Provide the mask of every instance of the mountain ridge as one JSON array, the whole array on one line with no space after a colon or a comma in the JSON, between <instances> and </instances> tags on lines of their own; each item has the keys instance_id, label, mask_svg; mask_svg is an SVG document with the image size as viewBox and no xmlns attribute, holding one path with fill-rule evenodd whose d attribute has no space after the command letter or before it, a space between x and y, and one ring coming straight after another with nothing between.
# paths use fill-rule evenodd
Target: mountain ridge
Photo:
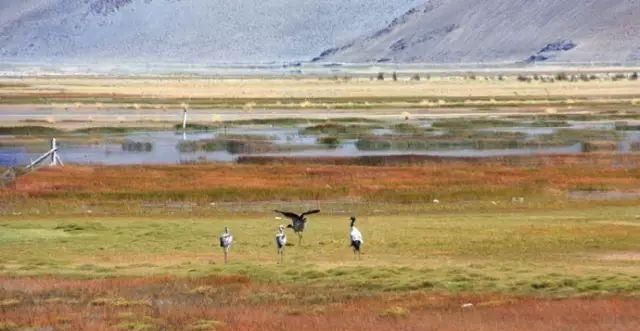
<instances>
[{"instance_id":1,"label":"mountain ridge","mask_svg":"<svg viewBox=\"0 0 640 331\"><path fill-rule=\"evenodd\" d=\"M202 64L239 63L286 63L304 61L335 63L424 63L446 64L465 63L538 63L548 62L571 63L623 63L640 62L640 0L427 0L400 0L391 2L383 0L324 1L306 0L236 0L231 2L224 0L0 0L0 60L59 62L168 62Z\"/></svg>"}]
</instances>

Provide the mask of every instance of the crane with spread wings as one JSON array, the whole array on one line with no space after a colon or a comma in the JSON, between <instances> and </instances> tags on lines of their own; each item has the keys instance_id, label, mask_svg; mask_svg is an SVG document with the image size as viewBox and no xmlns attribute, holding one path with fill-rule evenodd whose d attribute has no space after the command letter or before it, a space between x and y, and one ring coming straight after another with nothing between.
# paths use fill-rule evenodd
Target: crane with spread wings
<instances>
[{"instance_id":1,"label":"crane with spread wings","mask_svg":"<svg viewBox=\"0 0 640 331\"><path fill-rule=\"evenodd\" d=\"M310 210L299 215L292 212L281 211L277 210L274 211L281 214L285 217L288 218L293 222L287 226L287 228L292 228L299 238L299 245L301 245L304 230L307 220L306 216L308 215L315 214L321 211L317 209L315 210Z\"/></svg>"}]
</instances>

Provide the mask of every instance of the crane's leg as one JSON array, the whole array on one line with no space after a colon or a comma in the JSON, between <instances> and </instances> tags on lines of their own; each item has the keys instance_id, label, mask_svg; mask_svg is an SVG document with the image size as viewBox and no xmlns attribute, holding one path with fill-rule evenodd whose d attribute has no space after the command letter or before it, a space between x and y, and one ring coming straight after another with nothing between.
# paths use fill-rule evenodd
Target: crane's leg
<instances>
[{"instance_id":1,"label":"crane's leg","mask_svg":"<svg viewBox=\"0 0 640 331\"><path fill-rule=\"evenodd\" d=\"M228 260L228 248L225 247L224 250L224 263L227 264Z\"/></svg>"},{"instance_id":2,"label":"crane's leg","mask_svg":"<svg viewBox=\"0 0 640 331\"><path fill-rule=\"evenodd\" d=\"M298 233L299 241L299 246L303 245L302 244L303 238L302 232L298 232L297 235Z\"/></svg>"},{"instance_id":3,"label":"crane's leg","mask_svg":"<svg viewBox=\"0 0 640 331\"><path fill-rule=\"evenodd\" d=\"M358 260L360 259L360 242L356 242L352 243L353 252L354 254L354 258Z\"/></svg>"}]
</instances>

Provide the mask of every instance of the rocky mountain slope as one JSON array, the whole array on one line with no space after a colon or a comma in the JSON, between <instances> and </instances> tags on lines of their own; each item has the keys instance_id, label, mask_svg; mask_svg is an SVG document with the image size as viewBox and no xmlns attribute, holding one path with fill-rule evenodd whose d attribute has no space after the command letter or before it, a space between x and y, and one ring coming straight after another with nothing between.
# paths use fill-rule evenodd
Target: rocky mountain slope
<instances>
[{"instance_id":1,"label":"rocky mountain slope","mask_svg":"<svg viewBox=\"0 0 640 331\"><path fill-rule=\"evenodd\" d=\"M640 0L431 0L406 12L381 29L325 51L317 57L315 61L360 62L396 62L459 63L492 62L625 62L640 60Z\"/></svg>"},{"instance_id":2,"label":"rocky mountain slope","mask_svg":"<svg viewBox=\"0 0 640 331\"><path fill-rule=\"evenodd\" d=\"M640 0L337 0L19 0L0 0L0 61L82 62L166 62L199 64L218 63L275 63L312 60L323 62L467 63L560 62L640 62Z\"/></svg>"},{"instance_id":3,"label":"rocky mountain slope","mask_svg":"<svg viewBox=\"0 0 640 331\"><path fill-rule=\"evenodd\" d=\"M419 0L322 0L106 0L0 0L0 59L46 61L145 61L200 63L254 63L295 61L309 59L324 49L348 41L388 23L395 17L423 2Z\"/></svg>"}]
</instances>

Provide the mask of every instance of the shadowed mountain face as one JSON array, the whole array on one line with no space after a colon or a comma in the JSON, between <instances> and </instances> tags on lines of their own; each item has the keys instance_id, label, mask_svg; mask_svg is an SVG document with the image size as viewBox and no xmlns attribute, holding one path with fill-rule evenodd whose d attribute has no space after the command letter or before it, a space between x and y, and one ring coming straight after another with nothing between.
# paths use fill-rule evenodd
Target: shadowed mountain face
<instances>
[{"instance_id":1,"label":"shadowed mountain face","mask_svg":"<svg viewBox=\"0 0 640 331\"><path fill-rule=\"evenodd\" d=\"M0 59L30 60L107 61L146 61L200 63L281 62L310 59L325 49L351 40L387 24L396 16L421 3L421 0L322 0L132 0L0 0Z\"/></svg>"},{"instance_id":2,"label":"shadowed mountain face","mask_svg":"<svg viewBox=\"0 0 640 331\"><path fill-rule=\"evenodd\" d=\"M316 60L321 61L354 62L420 62L443 63L497 62L587 62L591 61L614 62L640 61L640 0L485 0L481 1L463 0L432 0L408 11L394 20L387 26L354 40L324 51Z\"/></svg>"},{"instance_id":3,"label":"shadowed mountain face","mask_svg":"<svg viewBox=\"0 0 640 331\"><path fill-rule=\"evenodd\" d=\"M200 64L217 63L256 63L301 61L313 59L323 62L467 63L472 62L628 62L640 60L640 0L393 0L269 0L20 0L0 0L0 59L7 60L65 62L176 62Z\"/></svg>"}]
</instances>

